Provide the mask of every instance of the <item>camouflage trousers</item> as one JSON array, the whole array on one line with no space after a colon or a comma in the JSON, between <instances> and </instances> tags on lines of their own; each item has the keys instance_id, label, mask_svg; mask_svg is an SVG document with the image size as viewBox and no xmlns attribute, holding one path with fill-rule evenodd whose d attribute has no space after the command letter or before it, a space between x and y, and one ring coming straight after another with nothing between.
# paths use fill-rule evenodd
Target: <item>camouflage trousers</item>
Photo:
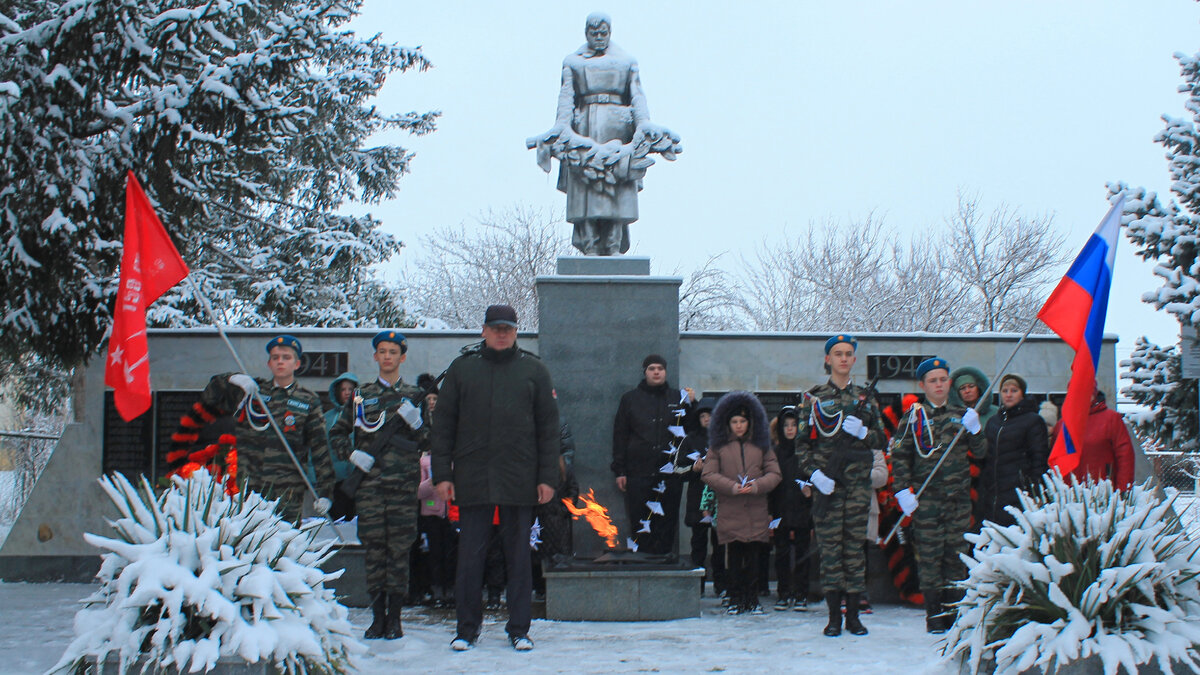
<instances>
[{"instance_id":1,"label":"camouflage trousers","mask_svg":"<svg viewBox=\"0 0 1200 675\"><path fill-rule=\"evenodd\" d=\"M401 482L374 481L364 481L356 496L358 519L358 538L365 550L365 559L367 588L370 593L402 594L407 592L409 581L409 554L417 535L418 504L414 486L406 486Z\"/></svg>"},{"instance_id":2,"label":"camouflage trousers","mask_svg":"<svg viewBox=\"0 0 1200 675\"><path fill-rule=\"evenodd\" d=\"M865 591L866 560L864 545L867 529L870 500L874 498L874 491L866 483L844 487L839 485L832 495L820 497L827 501L827 507L821 518L814 517L814 528L819 547L822 589L826 592L841 591L852 593L861 593Z\"/></svg>"},{"instance_id":3,"label":"camouflage trousers","mask_svg":"<svg viewBox=\"0 0 1200 675\"><path fill-rule=\"evenodd\" d=\"M920 587L926 596L966 577L966 567L959 557L959 553L967 553L971 546L964 536L969 531L972 505L967 494L935 493L932 489L923 494L918 510L914 513L913 534Z\"/></svg>"}]
</instances>

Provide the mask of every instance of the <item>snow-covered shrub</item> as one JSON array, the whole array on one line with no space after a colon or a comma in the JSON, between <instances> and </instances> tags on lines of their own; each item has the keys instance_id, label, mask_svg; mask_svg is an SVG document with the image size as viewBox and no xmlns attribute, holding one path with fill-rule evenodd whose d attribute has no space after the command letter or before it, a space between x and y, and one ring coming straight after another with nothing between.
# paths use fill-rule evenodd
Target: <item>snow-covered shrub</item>
<instances>
[{"instance_id":1,"label":"snow-covered shrub","mask_svg":"<svg viewBox=\"0 0 1200 675\"><path fill-rule=\"evenodd\" d=\"M1006 528L987 521L979 534L966 535L975 548L965 559L970 574L959 584L965 591L955 623L947 635L946 657L967 665L973 673L994 663L997 673L1016 673L1035 666L1049 671L1073 661L1097 655L1110 675L1124 666L1128 673L1137 673L1137 664L1156 662L1167 673L1173 661L1199 668L1200 600L1198 543L1189 539L1173 509L1174 490L1161 500L1148 482L1125 493L1114 490L1109 481L1067 484L1056 471L1047 474L1037 495L1021 494L1022 510L1010 509L1018 522Z\"/></svg>"},{"instance_id":2,"label":"snow-covered shrub","mask_svg":"<svg viewBox=\"0 0 1200 675\"><path fill-rule=\"evenodd\" d=\"M252 662L265 660L284 672L344 673L352 669L352 656L366 650L352 635L347 611L324 584L342 573L327 574L317 567L332 555L332 543L315 542L316 524L297 528L276 514L276 502L246 490L232 496L202 468L187 479L174 475L169 488L157 496L143 476L137 489L119 473L99 481L119 512L113 539L86 533L85 540L106 552L98 576L102 586L75 616L75 638L55 668L67 671L93 656L103 661L111 651L119 654L122 672L141 655L160 668L195 672L213 667L222 655Z\"/></svg>"}]
</instances>

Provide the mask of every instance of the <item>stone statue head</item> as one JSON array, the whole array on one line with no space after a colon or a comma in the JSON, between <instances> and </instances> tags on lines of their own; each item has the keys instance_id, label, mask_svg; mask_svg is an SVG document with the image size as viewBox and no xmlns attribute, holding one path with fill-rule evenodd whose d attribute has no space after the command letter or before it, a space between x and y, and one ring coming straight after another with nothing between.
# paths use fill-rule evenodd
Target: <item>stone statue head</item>
<instances>
[{"instance_id":1,"label":"stone statue head","mask_svg":"<svg viewBox=\"0 0 1200 675\"><path fill-rule=\"evenodd\" d=\"M602 54L608 49L611 30L611 18L604 12L595 12L588 15L586 20L585 35L588 47L592 52L598 55Z\"/></svg>"}]
</instances>

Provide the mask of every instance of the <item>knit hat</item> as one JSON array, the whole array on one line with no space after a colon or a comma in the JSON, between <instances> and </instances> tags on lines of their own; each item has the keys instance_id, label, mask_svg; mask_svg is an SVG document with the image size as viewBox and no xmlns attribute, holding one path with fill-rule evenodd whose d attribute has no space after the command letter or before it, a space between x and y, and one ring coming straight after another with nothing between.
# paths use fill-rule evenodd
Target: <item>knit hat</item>
<instances>
[{"instance_id":1,"label":"knit hat","mask_svg":"<svg viewBox=\"0 0 1200 675\"><path fill-rule=\"evenodd\" d=\"M998 389L1002 389L1004 387L1005 383L1011 380L1018 386L1023 396L1027 391L1027 384L1024 378L1018 375L1010 373L1011 374L1005 374L1000 380Z\"/></svg>"},{"instance_id":2,"label":"knit hat","mask_svg":"<svg viewBox=\"0 0 1200 675\"><path fill-rule=\"evenodd\" d=\"M1044 401L1039 408L1038 413L1048 426L1053 426L1058 422L1059 414L1057 406L1052 401Z\"/></svg>"},{"instance_id":3,"label":"knit hat","mask_svg":"<svg viewBox=\"0 0 1200 675\"><path fill-rule=\"evenodd\" d=\"M644 358L642 365L643 370L646 370L651 364L658 364L666 368L667 364L665 358L658 354L650 354Z\"/></svg>"},{"instance_id":4,"label":"knit hat","mask_svg":"<svg viewBox=\"0 0 1200 675\"><path fill-rule=\"evenodd\" d=\"M972 385L979 386L978 382L972 373L961 373L953 382L953 388L957 389L965 385Z\"/></svg>"},{"instance_id":5,"label":"knit hat","mask_svg":"<svg viewBox=\"0 0 1200 675\"><path fill-rule=\"evenodd\" d=\"M438 388L434 377L429 373L422 373L418 375L416 380L417 386L424 390L425 394L438 394Z\"/></svg>"}]
</instances>

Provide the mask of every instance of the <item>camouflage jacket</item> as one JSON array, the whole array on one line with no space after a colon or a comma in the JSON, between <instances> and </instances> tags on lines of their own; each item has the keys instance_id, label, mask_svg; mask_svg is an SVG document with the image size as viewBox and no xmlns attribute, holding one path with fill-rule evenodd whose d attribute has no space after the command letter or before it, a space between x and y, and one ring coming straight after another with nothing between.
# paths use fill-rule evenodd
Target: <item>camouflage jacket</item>
<instances>
[{"instance_id":1,"label":"camouflage jacket","mask_svg":"<svg viewBox=\"0 0 1200 675\"><path fill-rule=\"evenodd\" d=\"M213 376L201 396L201 404L222 415L231 413L236 419L239 482L244 477L259 485L277 480L275 476L286 476L286 482L299 482L299 473L259 404L239 387L229 382L230 372ZM334 488L334 470L330 457L321 401L317 394L293 381L288 387L277 387L272 378L255 378L261 396L298 460L303 464L307 453L311 456L317 479L315 486L321 496L331 496Z\"/></svg>"},{"instance_id":2,"label":"camouflage jacket","mask_svg":"<svg viewBox=\"0 0 1200 675\"><path fill-rule=\"evenodd\" d=\"M348 459L353 450L367 451L386 422L395 413L395 409L406 399L415 406L421 406L424 390L400 380L390 387L377 379L358 387L329 432L330 443L339 458ZM396 435L412 443L411 448L399 453L394 451L398 446L391 443L387 447L393 450L376 457L376 461L366 479L381 478L411 480L414 492L420 480L419 460L420 452L429 448L429 425L424 423L415 431L403 422Z\"/></svg>"},{"instance_id":3,"label":"camouflage jacket","mask_svg":"<svg viewBox=\"0 0 1200 675\"><path fill-rule=\"evenodd\" d=\"M887 438L882 422L881 409L874 396L868 394L865 388L851 383L841 390L830 380L811 389L801 405L796 450L800 458L800 475L806 478L819 469L828 476L830 463L838 452L845 452L856 458L847 463L844 474L847 485L869 485L872 460L869 450L886 448ZM862 421L868 432L862 441L841 429L841 421L848 416L856 416Z\"/></svg>"},{"instance_id":4,"label":"camouflage jacket","mask_svg":"<svg viewBox=\"0 0 1200 675\"><path fill-rule=\"evenodd\" d=\"M961 420L967 408L950 403L936 408L926 402L915 405L903 417L894 437L891 448L894 482L897 491L910 487L915 492L928 477L946 449L962 427ZM977 461L982 459L987 450L983 434L973 434L965 431L928 487L941 495L959 494L966 499L969 495L970 483L970 462L967 454L969 450Z\"/></svg>"}]
</instances>

